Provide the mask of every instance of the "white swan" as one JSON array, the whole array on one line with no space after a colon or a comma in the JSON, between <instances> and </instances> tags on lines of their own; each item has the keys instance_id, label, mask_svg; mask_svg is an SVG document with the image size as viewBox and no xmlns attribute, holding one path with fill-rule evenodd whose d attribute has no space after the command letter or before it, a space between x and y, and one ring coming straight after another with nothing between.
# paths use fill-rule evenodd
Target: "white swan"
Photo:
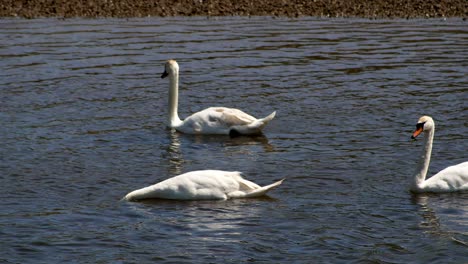
<instances>
[{"instance_id":1,"label":"white swan","mask_svg":"<svg viewBox=\"0 0 468 264\"><path fill-rule=\"evenodd\" d=\"M422 116L418 121L415 132L413 132L412 139L414 139L424 131L424 138L425 144L423 151L413 183L411 187L411 191L416 192L445 192L468 191L468 162L464 162L457 165L451 166L446 168L430 178L425 180L430 161L435 128L435 124L432 118L428 116Z\"/></svg>"},{"instance_id":2,"label":"white swan","mask_svg":"<svg viewBox=\"0 0 468 264\"><path fill-rule=\"evenodd\" d=\"M239 135L260 134L262 129L274 118L276 112L271 113L270 115L262 119L258 119L237 109L221 107L211 107L191 115L184 120L181 120L178 115L178 91L179 69L178 63L174 60L168 60L165 64L165 70L161 76L161 78L169 77L170 81L169 86L169 108L168 127L173 128L181 132L191 134L221 134L234 136Z\"/></svg>"},{"instance_id":3,"label":"white swan","mask_svg":"<svg viewBox=\"0 0 468 264\"><path fill-rule=\"evenodd\" d=\"M157 198L161 199L184 200L226 200L232 198L247 198L263 196L270 190L280 185L283 180L278 181L272 184L262 187L250 181L243 179L240 172L235 172L215 170L202 170L198 171L193 171L170 178L156 184L140 189L128 193L123 199L130 201Z\"/></svg>"}]
</instances>

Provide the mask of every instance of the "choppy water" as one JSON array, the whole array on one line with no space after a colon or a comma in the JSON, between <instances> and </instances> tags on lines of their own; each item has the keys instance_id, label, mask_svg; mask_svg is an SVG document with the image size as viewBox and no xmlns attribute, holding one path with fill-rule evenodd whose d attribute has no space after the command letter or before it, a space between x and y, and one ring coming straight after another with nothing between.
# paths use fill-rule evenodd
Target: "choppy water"
<instances>
[{"instance_id":1,"label":"choppy water","mask_svg":"<svg viewBox=\"0 0 468 264\"><path fill-rule=\"evenodd\" d=\"M422 141L410 142L410 135L418 118L424 114L433 115L437 126L430 174L447 166L468 160L468 23L460 20L325 20L306 18L296 20L263 18L149 18L145 19L58 20L54 19L23 20L17 19L0 19L0 263L238 263L245 262L278 263L461 263L468 261L468 194L413 195L408 192L408 182L414 172ZM159 201L132 203L118 201L128 192L181 173L199 169L241 170L251 180L263 185L285 177L286 181L267 198L244 200L191 202ZM176 58L181 66L180 117L208 107L221 105L240 108L256 116L264 116L277 109L277 116L266 129L264 137L251 138L203 137L182 135L165 129L168 81L159 79L165 59Z\"/></svg>"}]
</instances>

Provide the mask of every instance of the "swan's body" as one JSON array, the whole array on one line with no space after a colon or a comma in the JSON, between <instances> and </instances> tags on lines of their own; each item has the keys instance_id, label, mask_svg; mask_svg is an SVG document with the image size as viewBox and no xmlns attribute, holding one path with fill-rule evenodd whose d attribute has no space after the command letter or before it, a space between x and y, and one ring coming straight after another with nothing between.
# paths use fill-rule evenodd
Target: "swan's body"
<instances>
[{"instance_id":1,"label":"swan's body","mask_svg":"<svg viewBox=\"0 0 468 264\"><path fill-rule=\"evenodd\" d=\"M243 135L260 134L262 129L274 118L276 112L271 113L270 115L264 118L258 119L240 110L231 108L221 107L211 107L199 112L195 113L183 120L178 117L178 92L179 66L175 60L168 60L165 65L165 70L161 77L162 78L169 76L170 81L169 86L169 110L168 127L173 128L183 133L194 134L213 134L236 135Z\"/></svg>"},{"instance_id":2,"label":"swan's body","mask_svg":"<svg viewBox=\"0 0 468 264\"><path fill-rule=\"evenodd\" d=\"M423 132L424 132L424 138L425 144L417 172L415 176L414 181L411 187L411 191L416 192L445 192L468 191L468 162L464 162L457 165L451 166L444 169L430 178L425 180L429 166L435 128L434 120L428 116L424 116L419 119L412 137L413 139Z\"/></svg>"},{"instance_id":3,"label":"swan's body","mask_svg":"<svg viewBox=\"0 0 468 264\"><path fill-rule=\"evenodd\" d=\"M130 201L146 199L161 199L184 200L225 200L233 198L247 198L263 196L270 190L280 185L283 180L278 181L272 184L262 187L253 182L246 180L242 177L240 172L235 172L215 170L203 170L199 171L194 171L179 175L150 186L137 190L131 192L123 198Z\"/></svg>"}]
</instances>

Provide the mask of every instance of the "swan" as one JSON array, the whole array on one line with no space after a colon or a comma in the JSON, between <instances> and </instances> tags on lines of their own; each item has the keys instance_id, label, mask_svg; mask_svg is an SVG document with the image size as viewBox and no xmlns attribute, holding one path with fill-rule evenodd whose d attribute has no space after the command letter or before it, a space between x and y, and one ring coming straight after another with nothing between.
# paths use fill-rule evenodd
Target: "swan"
<instances>
[{"instance_id":1,"label":"swan","mask_svg":"<svg viewBox=\"0 0 468 264\"><path fill-rule=\"evenodd\" d=\"M416 192L445 192L468 191L468 162L464 162L457 165L451 166L444 169L430 178L425 180L430 161L435 128L435 124L432 118L428 116L423 116L417 121L416 129L410 138L414 139L424 131L424 139L425 143L422 154L413 183L411 187L411 191Z\"/></svg>"},{"instance_id":2,"label":"swan","mask_svg":"<svg viewBox=\"0 0 468 264\"><path fill-rule=\"evenodd\" d=\"M179 65L175 60L168 60L165 64L165 69L160 78L169 77L169 106L168 127L173 128L180 132L190 134L221 134L233 136L244 135L261 134L261 130L274 118L276 111L264 118L258 119L240 110L231 108L221 107L211 107L191 115L184 120L181 120L178 115L178 95Z\"/></svg>"},{"instance_id":3,"label":"swan","mask_svg":"<svg viewBox=\"0 0 468 264\"><path fill-rule=\"evenodd\" d=\"M234 171L208 170L200 170L186 173L170 178L156 184L140 189L128 193L123 199L129 201L157 198L161 199L184 200L225 200L233 198L247 198L263 196L272 189L280 185L284 179L269 185L262 187L253 182L246 180L242 177L240 172Z\"/></svg>"}]
</instances>

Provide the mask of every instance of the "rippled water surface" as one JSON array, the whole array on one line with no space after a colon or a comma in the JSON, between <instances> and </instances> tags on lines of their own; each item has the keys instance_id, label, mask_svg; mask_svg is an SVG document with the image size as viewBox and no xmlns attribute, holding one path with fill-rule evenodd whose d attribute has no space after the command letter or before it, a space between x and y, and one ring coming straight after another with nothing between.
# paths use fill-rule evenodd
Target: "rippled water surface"
<instances>
[{"instance_id":1,"label":"rippled water surface","mask_svg":"<svg viewBox=\"0 0 468 264\"><path fill-rule=\"evenodd\" d=\"M236 263L249 262L272 263L462 263L467 261L468 243L468 194L412 195L408 190L409 181L414 173L422 142L409 139L419 116L432 115L437 124L430 174L468 159L468 23L461 20L345 20L246 18L150 18L146 19L55 20L0 19L0 263ZM285 177L285 183L265 198L223 201L180 202L174 201L120 202L126 193L181 173L200 169L240 170L249 179L263 185ZM180 117L211 106L226 106L240 108L258 117L277 111L277 116L266 129L263 137L243 138L181 135L165 128L168 80L159 78L165 59L176 58L181 66Z\"/></svg>"}]
</instances>

